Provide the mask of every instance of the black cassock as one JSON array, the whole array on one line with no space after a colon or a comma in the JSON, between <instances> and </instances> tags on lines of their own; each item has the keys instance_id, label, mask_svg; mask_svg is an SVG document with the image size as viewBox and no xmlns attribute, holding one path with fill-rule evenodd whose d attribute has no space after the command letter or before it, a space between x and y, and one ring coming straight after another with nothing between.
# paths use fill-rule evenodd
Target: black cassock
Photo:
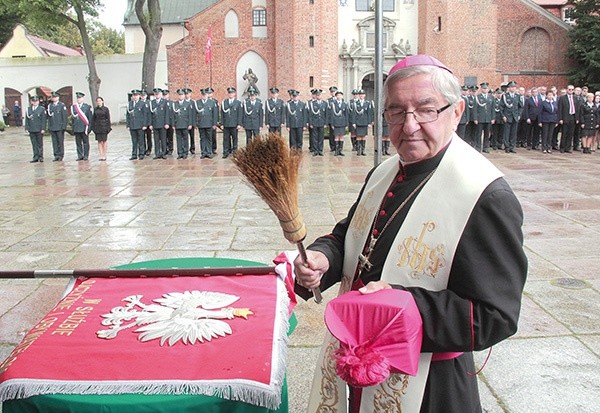
<instances>
[{"instance_id":1,"label":"black cassock","mask_svg":"<svg viewBox=\"0 0 600 413\"><path fill-rule=\"evenodd\" d=\"M521 299L527 272L527 260L522 247L523 241L522 229L523 215L520 204L506 181L499 177L483 191L473 210L458 244L449 276L447 289L436 292L417 287L405 288L396 284L392 287L410 291L413 295L423 320L422 352L465 352L460 356L448 361L432 361L420 412L435 413L469 413L481 412L481 408L472 353L488 348L515 333L521 305ZM388 190L394 194L383 205L384 215L377 214L375 227L380 233L387 220L397 208L428 174L437 167L445 153L445 149L433 158L401 167L397 177ZM344 257L343 246L346 232L357 205L356 201L347 216L337 224L331 234L319 238L307 248L323 252L329 260L330 268L321 281L321 289L325 290L340 281ZM385 259L414 199L414 196L401 210L380 237L369 259L373 266L370 271L364 270L360 280L363 284L379 280ZM295 291L306 299L312 294L297 284ZM443 192L439 196L453 196Z\"/></svg>"}]
</instances>

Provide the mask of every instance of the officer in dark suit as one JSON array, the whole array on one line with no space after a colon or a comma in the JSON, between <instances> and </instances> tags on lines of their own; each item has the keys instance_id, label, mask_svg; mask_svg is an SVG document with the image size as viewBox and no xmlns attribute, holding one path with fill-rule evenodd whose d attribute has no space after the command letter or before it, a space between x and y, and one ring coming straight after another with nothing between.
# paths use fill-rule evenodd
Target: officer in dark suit
<instances>
[{"instance_id":1,"label":"officer in dark suit","mask_svg":"<svg viewBox=\"0 0 600 413\"><path fill-rule=\"evenodd\" d=\"M581 142L580 135L581 129L579 125L581 123L577 121L577 124L574 130L573 139L573 151L581 151ZM582 95L582 87L575 87L574 94L577 104L577 105L580 110L582 106L586 101L585 95L586 94ZM577 119L579 120L581 116Z\"/></svg>"},{"instance_id":2,"label":"officer in dark suit","mask_svg":"<svg viewBox=\"0 0 600 413\"><path fill-rule=\"evenodd\" d=\"M464 110L462 114L456 131L457 135L461 137L462 139L466 141L466 126L469 120L470 115L470 111L468 103L468 86L462 84L461 89L461 97L464 102Z\"/></svg>"},{"instance_id":3,"label":"officer in dark suit","mask_svg":"<svg viewBox=\"0 0 600 413\"><path fill-rule=\"evenodd\" d=\"M33 157L30 163L43 162L43 136L46 125L46 111L39 103L39 98L36 94L30 97L31 106L26 110L25 117L25 129L29 134L33 152Z\"/></svg>"},{"instance_id":4,"label":"officer in dark suit","mask_svg":"<svg viewBox=\"0 0 600 413\"><path fill-rule=\"evenodd\" d=\"M334 125L328 124L329 128L329 133L328 137L330 152L334 152L335 150L337 156L337 141L333 126ZM328 105L328 109L331 109L331 105L336 98L336 94L339 89L335 86L329 87L330 96L327 100Z\"/></svg>"},{"instance_id":5,"label":"officer in dark suit","mask_svg":"<svg viewBox=\"0 0 600 413\"><path fill-rule=\"evenodd\" d=\"M350 122L354 127L356 135L357 155L365 156L366 136L368 133L368 128L374 123L374 105L372 101L365 100L365 92L361 88L358 92L359 99L355 100L354 105L354 110L350 114Z\"/></svg>"},{"instance_id":6,"label":"officer in dark suit","mask_svg":"<svg viewBox=\"0 0 600 413\"><path fill-rule=\"evenodd\" d=\"M145 132L150 121L149 110L145 103L140 98L142 91L137 89L131 90L132 99L128 102L126 118L126 125L130 132L132 144L132 154L129 160L144 159L146 152Z\"/></svg>"},{"instance_id":7,"label":"officer in dark suit","mask_svg":"<svg viewBox=\"0 0 600 413\"><path fill-rule=\"evenodd\" d=\"M194 118L193 113L195 110L189 100L186 100L185 96L186 88L181 88L177 90L179 99L173 103L173 124L176 130L176 136L178 159L187 159L189 152L189 132L193 127Z\"/></svg>"},{"instance_id":8,"label":"officer in dark suit","mask_svg":"<svg viewBox=\"0 0 600 413\"><path fill-rule=\"evenodd\" d=\"M521 103L520 96L516 93L516 82L510 81L507 85L508 89L507 93L504 93L501 102L501 110L503 115L504 127L504 134L503 141L506 153L516 153L517 130L521 108Z\"/></svg>"},{"instance_id":9,"label":"officer in dark suit","mask_svg":"<svg viewBox=\"0 0 600 413\"><path fill-rule=\"evenodd\" d=\"M250 143L253 137L258 137L260 134L260 128L262 128L264 116L262 102L257 97L257 90L251 87L247 89L249 98L244 101L243 105L242 124L246 132L246 144Z\"/></svg>"},{"instance_id":10,"label":"officer in dark suit","mask_svg":"<svg viewBox=\"0 0 600 413\"><path fill-rule=\"evenodd\" d=\"M85 94L81 92L76 92L76 103L71 108L71 114L73 117L73 131L75 136L75 140L77 152L77 161L88 160L90 147L89 142L89 133L92 129L91 123L93 114L91 105L82 102Z\"/></svg>"},{"instance_id":11,"label":"officer in dark suit","mask_svg":"<svg viewBox=\"0 0 600 413\"><path fill-rule=\"evenodd\" d=\"M312 93L315 97L315 99L308 102L308 118L309 136L311 140L311 146L313 150L313 156L323 156L324 136L324 127L327 122L327 111L328 103L322 100L322 89L313 89Z\"/></svg>"},{"instance_id":12,"label":"officer in dark suit","mask_svg":"<svg viewBox=\"0 0 600 413\"><path fill-rule=\"evenodd\" d=\"M67 125L68 113L66 105L59 100L60 94L55 91L51 93L51 98L52 102L47 107L48 129L51 134L54 158L53 161L62 161L64 156L64 136Z\"/></svg>"},{"instance_id":13,"label":"officer in dark suit","mask_svg":"<svg viewBox=\"0 0 600 413\"><path fill-rule=\"evenodd\" d=\"M150 93L146 91L142 90L140 95L140 99L146 107L146 111L148 114L148 122L144 131L145 146L146 150L145 151L145 155L149 157L152 152L153 143L153 135L151 125L150 102Z\"/></svg>"},{"instance_id":14,"label":"officer in dark suit","mask_svg":"<svg viewBox=\"0 0 600 413\"><path fill-rule=\"evenodd\" d=\"M351 93L353 97L349 99L348 103L348 107L349 125L348 125L351 141L352 147L352 151L357 151L356 138L356 131L354 126L350 120L352 118L353 114L356 110L356 106L355 103L358 99L358 89L353 89Z\"/></svg>"},{"instance_id":15,"label":"officer in dark suit","mask_svg":"<svg viewBox=\"0 0 600 413\"><path fill-rule=\"evenodd\" d=\"M568 85L566 95L561 96L558 100L559 123L562 127L560 145L560 153L571 153L573 145L573 137L575 128L578 123L579 115L579 105L574 95L574 85Z\"/></svg>"},{"instance_id":16,"label":"officer in dark suit","mask_svg":"<svg viewBox=\"0 0 600 413\"><path fill-rule=\"evenodd\" d=\"M224 159L237 150L238 146L238 132L242 124L243 109L241 101L236 98L236 88L232 87L227 87L228 98L223 100L221 104L221 120L223 127L223 157Z\"/></svg>"},{"instance_id":17,"label":"officer in dark suit","mask_svg":"<svg viewBox=\"0 0 600 413\"><path fill-rule=\"evenodd\" d=\"M541 139L541 129L539 126L539 117L542 107L542 103L544 99L538 92L538 88L534 87L531 90L531 96L526 99L523 111L523 117L525 120L527 125L526 136L526 145L528 150L537 150Z\"/></svg>"},{"instance_id":18,"label":"officer in dark suit","mask_svg":"<svg viewBox=\"0 0 600 413\"><path fill-rule=\"evenodd\" d=\"M283 100L278 98L279 94L279 89L276 87L271 87L270 90L271 97L265 101L265 105L264 109L265 119L264 123L267 128L269 133L276 133L281 134L281 129L284 122L284 107Z\"/></svg>"},{"instance_id":19,"label":"officer in dark suit","mask_svg":"<svg viewBox=\"0 0 600 413\"><path fill-rule=\"evenodd\" d=\"M201 90L202 98L194 102L196 125L198 127L201 152L201 159L207 158L212 159L213 155L212 146L212 133L217 127L219 112L218 106L212 98L209 98L206 88Z\"/></svg>"},{"instance_id":20,"label":"officer in dark suit","mask_svg":"<svg viewBox=\"0 0 600 413\"><path fill-rule=\"evenodd\" d=\"M477 127L475 135L475 148L478 150L489 154L490 140L491 123L494 113L493 102L493 98L489 91L489 85L486 81L480 84L481 92L475 96L475 106L477 110L477 118L476 123ZM482 146L482 135L483 137L483 149Z\"/></svg>"},{"instance_id":21,"label":"officer in dark suit","mask_svg":"<svg viewBox=\"0 0 600 413\"><path fill-rule=\"evenodd\" d=\"M303 132L307 126L308 122L308 117L306 104L299 99L299 91L292 89L291 92L292 100L287 104L286 119L286 124L289 134L289 145L291 149L302 150L303 142Z\"/></svg>"},{"instance_id":22,"label":"officer in dark suit","mask_svg":"<svg viewBox=\"0 0 600 413\"><path fill-rule=\"evenodd\" d=\"M167 143L167 131L170 127L170 109L167 100L163 98L163 90L159 88L154 88L153 91L155 99L149 101L148 105L151 116L151 123L150 127L153 131L154 139L154 148L155 154L154 159L166 159Z\"/></svg>"},{"instance_id":23,"label":"officer in dark suit","mask_svg":"<svg viewBox=\"0 0 600 413\"><path fill-rule=\"evenodd\" d=\"M189 144L189 153L194 154L196 150L195 143L195 126L196 122L195 115L195 111L192 111L191 115L192 117L192 125L191 129L188 129ZM191 88L183 88L185 95L185 100L191 108L193 105L192 92L193 92Z\"/></svg>"}]
</instances>

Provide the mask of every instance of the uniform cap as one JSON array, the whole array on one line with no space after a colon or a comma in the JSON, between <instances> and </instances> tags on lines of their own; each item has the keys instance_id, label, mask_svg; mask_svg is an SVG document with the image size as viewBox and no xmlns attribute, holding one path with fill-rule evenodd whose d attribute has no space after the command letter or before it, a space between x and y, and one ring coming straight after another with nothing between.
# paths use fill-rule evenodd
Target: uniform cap
<instances>
[{"instance_id":1,"label":"uniform cap","mask_svg":"<svg viewBox=\"0 0 600 413\"><path fill-rule=\"evenodd\" d=\"M461 88L462 91L466 91L470 88L466 85L462 85Z\"/></svg>"},{"instance_id":2,"label":"uniform cap","mask_svg":"<svg viewBox=\"0 0 600 413\"><path fill-rule=\"evenodd\" d=\"M485 82L481 83L480 82L480 87L483 88L487 88L489 87L489 83Z\"/></svg>"},{"instance_id":3,"label":"uniform cap","mask_svg":"<svg viewBox=\"0 0 600 413\"><path fill-rule=\"evenodd\" d=\"M227 90L228 93L231 93L236 92L236 88L234 87L228 87Z\"/></svg>"},{"instance_id":4,"label":"uniform cap","mask_svg":"<svg viewBox=\"0 0 600 413\"><path fill-rule=\"evenodd\" d=\"M249 95L256 95L257 93L256 89L252 88L254 87L249 87L247 91Z\"/></svg>"},{"instance_id":5,"label":"uniform cap","mask_svg":"<svg viewBox=\"0 0 600 413\"><path fill-rule=\"evenodd\" d=\"M359 94L359 90L357 89L353 89L351 93L354 95L355 95Z\"/></svg>"},{"instance_id":6,"label":"uniform cap","mask_svg":"<svg viewBox=\"0 0 600 413\"><path fill-rule=\"evenodd\" d=\"M163 94L168 94L171 92L167 89L163 89Z\"/></svg>"},{"instance_id":7,"label":"uniform cap","mask_svg":"<svg viewBox=\"0 0 600 413\"><path fill-rule=\"evenodd\" d=\"M331 334L340 341L340 348L335 352L336 374L352 386L361 387L376 385L387 379L391 373L402 373L415 376L417 372L422 341L422 320L412 294L406 291L395 289L384 289L372 294L362 294L357 291L352 291L330 301L325 310L325 322Z\"/></svg>"},{"instance_id":8,"label":"uniform cap","mask_svg":"<svg viewBox=\"0 0 600 413\"><path fill-rule=\"evenodd\" d=\"M85 95L84 93L80 92L76 92L76 96L79 97L84 97Z\"/></svg>"},{"instance_id":9,"label":"uniform cap","mask_svg":"<svg viewBox=\"0 0 600 413\"><path fill-rule=\"evenodd\" d=\"M165 92L161 89L159 88L155 88L151 91L155 94L160 93L162 93Z\"/></svg>"},{"instance_id":10,"label":"uniform cap","mask_svg":"<svg viewBox=\"0 0 600 413\"><path fill-rule=\"evenodd\" d=\"M141 93L141 91L137 89L132 89L130 93L133 95L140 95ZM80 97L80 95L81 94L77 93L77 96Z\"/></svg>"},{"instance_id":11,"label":"uniform cap","mask_svg":"<svg viewBox=\"0 0 600 413\"><path fill-rule=\"evenodd\" d=\"M271 89L270 87L270 92L273 93L279 93L279 89L276 87L272 87Z\"/></svg>"},{"instance_id":12,"label":"uniform cap","mask_svg":"<svg viewBox=\"0 0 600 413\"><path fill-rule=\"evenodd\" d=\"M339 89L335 86L331 86L330 88L329 86L329 91L331 92L335 92Z\"/></svg>"},{"instance_id":13,"label":"uniform cap","mask_svg":"<svg viewBox=\"0 0 600 413\"><path fill-rule=\"evenodd\" d=\"M201 90L200 88L200 92L202 95L206 95L207 93L206 88L202 88Z\"/></svg>"},{"instance_id":14,"label":"uniform cap","mask_svg":"<svg viewBox=\"0 0 600 413\"><path fill-rule=\"evenodd\" d=\"M51 91L51 96L54 97L59 97L60 95L58 92L54 91L52 93Z\"/></svg>"},{"instance_id":15,"label":"uniform cap","mask_svg":"<svg viewBox=\"0 0 600 413\"><path fill-rule=\"evenodd\" d=\"M470 85L469 84L468 89L471 90L475 91L479 89L478 86L474 85Z\"/></svg>"},{"instance_id":16,"label":"uniform cap","mask_svg":"<svg viewBox=\"0 0 600 413\"><path fill-rule=\"evenodd\" d=\"M297 96L301 93L298 90L292 89L290 93L293 96Z\"/></svg>"},{"instance_id":17,"label":"uniform cap","mask_svg":"<svg viewBox=\"0 0 600 413\"><path fill-rule=\"evenodd\" d=\"M496 88L495 91L495 93L502 93L502 89L500 88Z\"/></svg>"},{"instance_id":18,"label":"uniform cap","mask_svg":"<svg viewBox=\"0 0 600 413\"><path fill-rule=\"evenodd\" d=\"M208 93L214 93L214 89L211 87L207 87L206 89L205 87L205 91L208 95Z\"/></svg>"},{"instance_id":19,"label":"uniform cap","mask_svg":"<svg viewBox=\"0 0 600 413\"><path fill-rule=\"evenodd\" d=\"M392 68L389 73L390 75L399 70L412 66L416 66L425 65L438 67L448 71L448 72L453 73L450 69L437 59L432 56L422 54L408 56L397 62Z\"/></svg>"},{"instance_id":20,"label":"uniform cap","mask_svg":"<svg viewBox=\"0 0 600 413\"><path fill-rule=\"evenodd\" d=\"M177 92L180 96L181 95L185 94L185 88L179 88L178 90L177 88Z\"/></svg>"},{"instance_id":21,"label":"uniform cap","mask_svg":"<svg viewBox=\"0 0 600 413\"><path fill-rule=\"evenodd\" d=\"M335 94L336 96L339 95L343 95L343 92L338 90L337 90Z\"/></svg>"},{"instance_id":22,"label":"uniform cap","mask_svg":"<svg viewBox=\"0 0 600 413\"><path fill-rule=\"evenodd\" d=\"M508 86L507 83L506 85L502 85L500 86L501 90L501 91L505 92L507 90Z\"/></svg>"},{"instance_id":23,"label":"uniform cap","mask_svg":"<svg viewBox=\"0 0 600 413\"><path fill-rule=\"evenodd\" d=\"M31 101L38 101L40 100L38 95L32 95L30 98Z\"/></svg>"},{"instance_id":24,"label":"uniform cap","mask_svg":"<svg viewBox=\"0 0 600 413\"><path fill-rule=\"evenodd\" d=\"M319 95L322 94L322 89L314 89L314 93L315 95Z\"/></svg>"},{"instance_id":25,"label":"uniform cap","mask_svg":"<svg viewBox=\"0 0 600 413\"><path fill-rule=\"evenodd\" d=\"M191 93L194 91L190 88L184 88L184 93L187 94Z\"/></svg>"},{"instance_id":26,"label":"uniform cap","mask_svg":"<svg viewBox=\"0 0 600 413\"><path fill-rule=\"evenodd\" d=\"M514 81L509 81L507 85L507 87L512 87L517 86L517 83Z\"/></svg>"},{"instance_id":27,"label":"uniform cap","mask_svg":"<svg viewBox=\"0 0 600 413\"><path fill-rule=\"evenodd\" d=\"M359 89L357 92L357 94L361 95L359 94L365 94L365 91L363 89Z\"/></svg>"}]
</instances>

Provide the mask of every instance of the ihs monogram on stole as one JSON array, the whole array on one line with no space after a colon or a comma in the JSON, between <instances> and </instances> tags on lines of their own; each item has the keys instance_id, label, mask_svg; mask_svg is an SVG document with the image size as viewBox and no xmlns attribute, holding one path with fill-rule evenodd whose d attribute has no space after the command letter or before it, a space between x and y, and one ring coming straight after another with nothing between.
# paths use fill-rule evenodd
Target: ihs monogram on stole
<instances>
[{"instance_id":1,"label":"ihs monogram on stole","mask_svg":"<svg viewBox=\"0 0 600 413\"><path fill-rule=\"evenodd\" d=\"M445 252L446 248L442 243L435 246L428 245L424 240L426 233L435 231L436 225L432 220L424 223L421 232L418 237L410 236L406 238L398 248L401 256L397 264L398 267L410 267L410 276L414 278L419 278L423 275L429 276L435 278L440 268L445 267L446 263Z\"/></svg>"},{"instance_id":2,"label":"ihs monogram on stole","mask_svg":"<svg viewBox=\"0 0 600 413\"><path fill-rule=\"evenodd\" d=\"M372 223L371 218L369 218L373 216L373 212L374 207L368 208L365 205L369 203L369 202L373 196L373 192L371 191L366 194L364 199L357 207L355 211L354 216L351 223L352 234L354 238L358 238L362 234L368 230Z\"/></svg>"}]
</instances>

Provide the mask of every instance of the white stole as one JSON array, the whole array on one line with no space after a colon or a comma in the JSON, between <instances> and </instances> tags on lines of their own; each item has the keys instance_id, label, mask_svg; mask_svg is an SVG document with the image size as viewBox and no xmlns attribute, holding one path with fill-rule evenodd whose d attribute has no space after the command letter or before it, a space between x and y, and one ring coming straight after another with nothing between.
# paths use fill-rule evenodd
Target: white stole
<instances>
[{"instance_id":1,"label":"white stole","mask_svg":"<svg viewBox=\"0 0 600 413\"><path fill-rule=\"evenodd\" d=\"M480 195L491 182L502 176L502 172L455 134L435 172L416 197L390 249L383 267L381 279L391 284L422 287L434 291L446 289L455 251L465 226ZM349 292L358 263L358 257L362 252L380 204L399 169L399 156L395 155L380 165L372 174L366 185L346 234L342 281L339 294ZM396 405L399 399L402 413L419 413L431 361L432 353L421 353L417 377L412 377L402 374L393 374L380 385L362 388L361 412L387 412L385 401ZM308 411L346 412L346 383L336 376L333 355L340 343L327 332L315 374Z\"/></svg>"}]
</instances>

